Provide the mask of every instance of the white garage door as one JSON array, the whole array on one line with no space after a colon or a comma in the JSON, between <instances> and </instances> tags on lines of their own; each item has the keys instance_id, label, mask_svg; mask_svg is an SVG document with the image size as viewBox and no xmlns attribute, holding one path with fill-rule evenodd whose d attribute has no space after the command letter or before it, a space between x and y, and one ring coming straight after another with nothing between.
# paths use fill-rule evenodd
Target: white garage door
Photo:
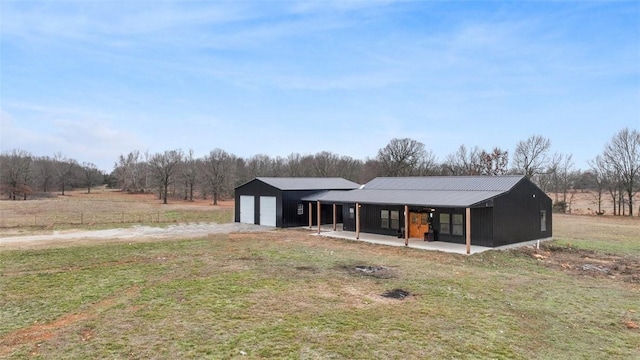
<instances>
[{"instance_id":1,"label":"white garage door","mask_svg":"<svg viewBox=\"0 0 640 360\"><path fill-rule=\"evenodd\" d=\"M272 226L276 226L276 197L260 196L260 225Z\"/></svg>"},{"instance_id":2,"label":"white garage door","mask_svg":"<svg viewBox=\"0 0 640 360\"><path fill-rule=\"evenodd\" d=\"M240 223L254 224L255 220L254 201L254 196L240 195Z\"/></svg>"}]
</instances>

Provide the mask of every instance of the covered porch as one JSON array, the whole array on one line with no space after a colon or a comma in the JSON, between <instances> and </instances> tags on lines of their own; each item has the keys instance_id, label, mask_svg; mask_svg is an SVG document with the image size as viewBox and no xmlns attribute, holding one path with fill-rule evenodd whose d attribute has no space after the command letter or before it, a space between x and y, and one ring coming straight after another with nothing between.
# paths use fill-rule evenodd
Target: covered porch
<instances>
[{"instance_id":1,"label":"covered porch","mask_svg":"<svg viewBox=\"0 0 640 360\"><path fill-rule=\"evenodd\" d=\"M401 217L396 214L397 220L403 219L398 227L398 237L377 234L361 231L361 211L362 204L356 202L353 215L355 219L355 231L339 230L337 225L338 211L338 204L334 202L323 202L316 200L308 202L309 229L316 229L318 235L323 235L323 228L328 229L324 233L330 231L333 237L361 240L364 235L368 242L397 246L402 246L467 254L477 253L491 248L471 244L471 208L466 208L463 222L465 244L460 244L443 241L425 241L429 232L429 240L433 240L433 235L427 222L428 217L435 210L424 206L425 212L419 212L410 211L410 205L402 205ZM332 206L332 224L323 226L321 220L321 207L328 203ZM315 206L317 219L314 226L313 210ZM387 211L387 215L391 214L391 219L393 222L393 212Z\"/></svg>"},{"instance_id":2,"label":"covered porch","mask_svg":"<svg viewBox=\"0 0 640 360\"><path fill-rule=\"evenodd\" d=\"M380 245L404 247L426 250L467 255L475 254L490 250L503 250L525 246L538 246L541 241L553 240L551 238L518 243L499 247L487 247L475 245L470 245L468 250L466 244L462 244L439 241L424 241L423 239L415 238L406 239L383 235L367 233L361 233L357 237L355 232L334 229L332 225L322 225L319 233L317 227L312 228L307 227L303 227L311 231L310 235L357 241Z\"/></svg>"}]
</instances>

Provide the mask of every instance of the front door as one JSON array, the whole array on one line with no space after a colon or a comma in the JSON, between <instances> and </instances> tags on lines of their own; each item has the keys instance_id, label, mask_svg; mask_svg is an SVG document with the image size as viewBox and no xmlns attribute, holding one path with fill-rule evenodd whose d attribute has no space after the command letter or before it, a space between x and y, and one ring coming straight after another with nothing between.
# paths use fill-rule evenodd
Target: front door
<instances>
[{"instance_id":1,"label":"front door","mask_svg":"<svg viewBox=\"0 0 640 360\"><path fill-rule=\"evenodd\" d=\"M412 238L424 238L424 234L428 232L429 228L428 222L428 218L429 214L427 213L422 213L410 212L409 237Z\"/></svg>"}]
</instances>

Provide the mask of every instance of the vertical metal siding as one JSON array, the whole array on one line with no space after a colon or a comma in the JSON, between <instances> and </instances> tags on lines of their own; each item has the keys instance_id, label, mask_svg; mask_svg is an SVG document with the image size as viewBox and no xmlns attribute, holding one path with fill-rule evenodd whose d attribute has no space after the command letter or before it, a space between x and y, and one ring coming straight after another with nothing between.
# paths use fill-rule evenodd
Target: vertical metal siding
<instances>
[{"instance_id":1,"label":"vertical metal siding","mask_svg":"<svg viewBox=\"0 0 640 360\"><path fill-rule=\"evenodd\" d=\"M276 226L281 227L281 217L280 215L282 210L281 203L282 195L280 190L275 188L256 179L255 179L235 189L235 221L239 223L240 217L240 195L250 195L255 197L254 210L254 219L260 219L260 205L259 196L276 196Z\"/></svg>"},{"instance_id":2,"label":"vertical metal siding","mask_svg":"<svg viewBox=\"0 0 640 360\"><path fill-rule=\"evenodd\" d=\"M527 179L523 179L520 183L509 192L495 199L494 204L494 246L500 246L515 243L534 240L552 236L551 207L551 200L536 186ZM547 231L542 232L540 228L540 210L546 210L547 214Z\"/></svg>"},{"instance_id":3,"label":"vertical metal siding","mask_svg":"<svg viewBox=\"0 0 640 360\"><path fill-rule=\"evenodd\" d=\"M390 224L390 229L382 228L381 225L381 210L398 211L399 213L399 228L404 228L404 207L395 205L383 205L361 204L360 213L360 220L361 232L392 236L397 236L400 229L392 229ZM349 208L351 207L355 208L355 204L351 203L352 204L345 204L343 208L343 226L345 231L355 231L355 219L349 219Z\"/></svg>"},{"instance_id":4,"label":"vertical metal siding","mask_svg":"<svg viewBox=\"0 0 640 360\"><path fill-rule=\"evenodd\" d=\"M486 207L482 208L471 208L471 244L474 245L493 247L494 242L493 235L493 207Z\"/></svg>"}]
</instances>

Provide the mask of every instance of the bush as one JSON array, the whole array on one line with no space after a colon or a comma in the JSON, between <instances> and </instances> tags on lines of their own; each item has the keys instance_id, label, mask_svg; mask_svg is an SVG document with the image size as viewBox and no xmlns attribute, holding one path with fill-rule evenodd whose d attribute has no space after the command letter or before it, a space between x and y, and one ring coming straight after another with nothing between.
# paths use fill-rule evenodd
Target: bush
<instances>
[{"instance_id":1,"label":"bush","mask_svg":"<svg viewBox=\"0 0 640 360\"><path fill-rule=\"evenodd\" d=\"M553 212L558 213L566 213L567 207L567 203L564 201L558 201L553 204Z\"/></svg>"}]
</instances>

